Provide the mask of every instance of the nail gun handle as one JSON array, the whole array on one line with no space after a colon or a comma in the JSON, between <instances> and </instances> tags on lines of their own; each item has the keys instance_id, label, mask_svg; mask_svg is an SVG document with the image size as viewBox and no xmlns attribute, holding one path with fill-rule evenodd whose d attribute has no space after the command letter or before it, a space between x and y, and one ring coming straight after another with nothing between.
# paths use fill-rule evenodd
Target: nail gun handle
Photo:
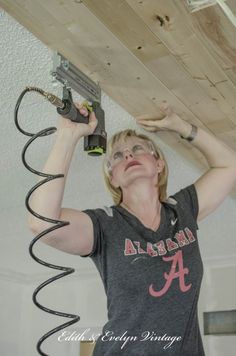
<instances>
[{"instance_id":1,"label":"nail gun handle","mask_svg":"<svg viewBox=\"0 0 236 356\"><path fill-rule=\"evenodd\" d=\"M71 91L68 88L64 87L63 88L63 97L62 101L64 105L63 108L58 107L57 110L58 113L64 117L69 119L72 121L79 123L86 123L86 125L89 121L89 116L83 116L76 107L73 102Z\"/></svg>"}]
</instances>

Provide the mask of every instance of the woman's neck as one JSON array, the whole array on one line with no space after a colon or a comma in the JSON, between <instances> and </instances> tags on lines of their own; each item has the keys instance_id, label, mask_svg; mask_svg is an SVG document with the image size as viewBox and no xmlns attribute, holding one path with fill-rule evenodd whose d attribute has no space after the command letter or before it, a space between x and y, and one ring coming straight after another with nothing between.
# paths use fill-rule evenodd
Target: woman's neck
<instances>
[{"instance_id":1,"label":"woman's neck","mask_svg":"<svg viewBox=\"0 0 236 356\"><path fill-rule=\"evenodd\" d=\"M151 228L155 228L160 221L160 217L161 205L159 198L158 188L150 186L146 186L146 187L142 185L142 189L132 189L129 187L128 191L123 190L123 200L120 205L138 218L147 226Z\"/></svg>"}]
</instances>

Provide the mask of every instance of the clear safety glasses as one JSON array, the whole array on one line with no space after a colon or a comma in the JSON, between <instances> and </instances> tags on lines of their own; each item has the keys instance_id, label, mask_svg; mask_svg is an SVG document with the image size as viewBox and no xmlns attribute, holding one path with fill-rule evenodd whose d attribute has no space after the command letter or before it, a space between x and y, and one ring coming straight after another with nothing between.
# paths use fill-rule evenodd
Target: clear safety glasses
<instances>
[{"instance_id":1,"label":"clear safety glasses","mask_svg":"<svg viewBox=\"0 0 236 356\"><path fill-rule=\"evenodd\" d=\"M134 157L139 155L146 154L148 153L153 154L155 153L153 148L152 148L151 144L144 142L137 142L129 145L121 146L120 146L116 149L112 151L111 155L107 157L107 166L109 170L113 169L115 166L125 159L125 156L128 150L132 155Z\"/></svg>"}]
</instances>

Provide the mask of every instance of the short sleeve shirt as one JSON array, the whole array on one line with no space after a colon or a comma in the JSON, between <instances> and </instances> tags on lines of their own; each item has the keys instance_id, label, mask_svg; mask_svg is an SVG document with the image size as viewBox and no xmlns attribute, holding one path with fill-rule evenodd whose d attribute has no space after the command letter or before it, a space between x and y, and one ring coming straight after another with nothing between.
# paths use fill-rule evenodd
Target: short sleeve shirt
<instances>
[{"instance_id":1,"label":"short sleeve shirt","mask_svg":"<svg viewBox=\"0 0 236 356\"><path fill-rule=\"evenodd\" d=\"M203 272L203 266L198 243L197 230L198 230L197 219L199 207L197 193L193 183L169 197L166 201L161 203L160 220L159 228L154 231L148 228L134 215L120 205L113 205L109 207L82 210L92 218L94 233L94 245L91 253L80 257L90 257L94 263L101 277L107 298L107 313L108 321L103 327L101 334L98 338L92 356L161 356L165 355L194 356L205 356L199 327L197 307Z\"/></svg>"}]
</instances>

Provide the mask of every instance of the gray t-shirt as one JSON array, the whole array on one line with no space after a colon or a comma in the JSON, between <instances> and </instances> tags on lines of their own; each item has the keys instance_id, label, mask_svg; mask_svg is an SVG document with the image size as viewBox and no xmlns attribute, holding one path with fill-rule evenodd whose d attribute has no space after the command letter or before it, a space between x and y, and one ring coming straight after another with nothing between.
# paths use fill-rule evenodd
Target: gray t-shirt
<instances>
[{"instance_id":1,"label":"gray t-shirt","mask_svg":"<svg viewBox=\"0 0 236 356\"><path fill-rule=\"evenodd\" d=\"M91 254L82 256L91 258L98 270L102 279L107 299L108 322L103 326L102 334L98 338L94 349L93 356L119 356L123 355L132 356L205 356L199 327L197 306L203 272L203 266L198 244L197 231L198 200L195 185L191 184L168 198L166 202L162 202L161 211L161 219L159 228L155 231L145 227L139 219L124 208L118 205L113 205L109 207L82 210L91 217L94 228L94 244Z\"/></svg>"}]
</instances>

